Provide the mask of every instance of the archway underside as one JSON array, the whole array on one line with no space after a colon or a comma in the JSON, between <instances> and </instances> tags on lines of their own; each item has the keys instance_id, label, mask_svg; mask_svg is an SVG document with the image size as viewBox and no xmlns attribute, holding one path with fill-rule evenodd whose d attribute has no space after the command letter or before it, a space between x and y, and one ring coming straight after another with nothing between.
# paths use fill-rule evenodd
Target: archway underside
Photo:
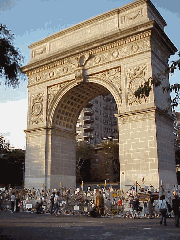
<instances>
[{"instance_id":1,"label":"archway underside","mask_svg":"<svg viewBox=\"0 0 180 240\"><path fill-rule=\"evenodd\" d=\"M52 123L53 126L61 129L70 131L75 133L76 129L76 122L79 115L82 110L90 100L100 95L104 96L110 94L110 92L104 87L98 84L94 83L81 83L66 93L60 101L56 109Z\"/></svg>"}]
</instances>

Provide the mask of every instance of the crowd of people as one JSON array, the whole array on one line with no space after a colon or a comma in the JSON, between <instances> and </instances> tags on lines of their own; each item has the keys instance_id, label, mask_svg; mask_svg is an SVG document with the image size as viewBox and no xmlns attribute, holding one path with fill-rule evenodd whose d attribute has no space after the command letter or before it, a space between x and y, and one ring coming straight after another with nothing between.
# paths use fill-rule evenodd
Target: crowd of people
<instances>
[{"instance_id":1,"label":"crowd of people","mask_svg":"<svg viewBox=\"0 0 180 240\"><path fill-rule=\"evenodd\" d=\"M130 217L134 218L139 217L160 217L160 224L166 225L166 219L167 215L175 217L175 226L179 226L180 208L180 199L176 190L174 193L174 197L171 202L167 201L165 195L161 195L159 199L154 199L151 193L146 194L146 198L142 200L139 194L133 193L123 193L123 191L103 188L101 189L95 188L92 192L89 186L85 192L78 188L74 190L70 188L67 190L63 188L50 190L28 189L11 189L0 191L0 210L10 210L12 213L22 211L36 212L37 214L46 213L57 216L61 214L86 214L93 217L102 216L114 216L118 215L124 217Z\"/></svg>"}]
</instances>

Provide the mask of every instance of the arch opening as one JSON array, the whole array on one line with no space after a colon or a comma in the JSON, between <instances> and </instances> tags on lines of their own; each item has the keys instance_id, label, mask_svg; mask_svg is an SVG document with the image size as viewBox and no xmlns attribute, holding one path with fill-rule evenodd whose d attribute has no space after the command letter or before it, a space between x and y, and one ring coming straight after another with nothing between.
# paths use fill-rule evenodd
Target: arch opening
<instances>
[{"instance_id":1,"label":"arch opening","mask_svg":"<svg viewBox=\"0 0 180 240\"><path fill-rule=\"evenodd\" d=\"M53 121L52 122L52 126L75 133L76 129L76 125L77 119L79 115L82 110L87 104L88 102L94 98L95 98L100 95L104 96L110 94L109 90L108 90L104 87L103 86L96 83L81 83L70 90L65 94L59 102L54 113Z\"/></svg>"},{"instance_id":2,"label":"arch opening","mask_svg":"<svg viewBox=\"0 0 180 240\"><path fill-rule=\"evenodd\" d=\"M55 188L60 184L58 183L62 183L67 187L71 187L76 185L76 134L76 126L77 120L81 112L89 103L93 99L99 96L105 97L111 94L109 90L103 86L97 83L90 82L86 82L78 85L72 88L67 92L63 96L60 100L55 109L52 121L52 129L53 129L51 137L51 163L50 170L51 168L50 177L50 184L51 188ZM92 116L84 116L87 118L91 121ZM106 133L105 133L107 137L111 133ZM86 130L85 135L89 134ZM115 106L116 104L114 100Z\"/></svg>"}]
</instances>

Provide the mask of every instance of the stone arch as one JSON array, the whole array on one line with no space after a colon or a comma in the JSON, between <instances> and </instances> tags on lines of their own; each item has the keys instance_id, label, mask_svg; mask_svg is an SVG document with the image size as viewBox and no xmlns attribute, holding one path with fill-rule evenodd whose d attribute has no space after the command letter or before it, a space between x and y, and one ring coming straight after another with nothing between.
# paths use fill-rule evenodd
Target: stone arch
<instances>
[{"instance_id":1,"label":"stone arch","mask_svg":"<svg viewBox=\"0 0 180 240\"><path fill-rule=\"evenodd\" d=\"M110 92L114 97L117 104L118 112L120 159L120 188L126 191L135 181L144 182L148 185L152 185L158 189L161 183L173 185L177 182L176 179L174 153L173 136L173 120L171 112L165 114L163 107L168 104L166 95L158 93L162 90L152 91L148 98L143 100L134 98L134 92L146 79L151 78L156 69L158 70L167 65L169 57L177 51L175 47L164 32L165 21L150 1L138 0L124 7L108 12L59 32L31 45L31 61L21 69L28 75L28 117L26 135L27 146L26 151L26 162L25 183L26 187L32 187L41 188L42 184L48 188L58 187L60 182L64 185L74 186L75 182L75 168L74 164L75 152L74 147L75 136L73 126L78 113L88 100L84 98L82 102L71 115L67 111L63 111L63 126L58 119L58 110L62 110L60 104L67 99L74 90L81 92L83 87L93 87L97 94L93 94L92 88L88 93L89 99L98 94L106 94Z\"/></svg>"},{"instance_id":2,"label":"stone arch","mask_svg":"<svg viewBox=\"0 0 180 240\"><path fill-rule=\"evenodd\" d=\"M60 182L63 182L66 187L74 186L76 184L76 180L75 165L76 161L75 144L76 140L75 136L77 118L82 110L87 104L91 100L96 97L100 95L107 95L111 93L116 101L120 104L121 98L114 84L109 81L95 77L89 77L87 81L82 82L79 84L75 81L68 83L58 91L51 104L52 107L50 108L48 117L49 127L48 125L49 131L48 140L49 144L47 152L49 152L47 170L50 174L47 178L49 182L45 183L52 188L56 188Z\"/></svg>"},{"instance_id":3,"label":"stone arch","mask_svg":"<svg viewBox=\"0 0 180 240\"><path fill-rule=\"evenodd\" d=\"M51 104L49 110L47 120L48 118L48 127L52 126L53 122L53 117L56 109L59 103L62 99L63 98L69 93L75 88L81 88L81 86L85 86L89 84L89 85L95 83L93 84L99 85L101 90L100 90L92 96L90 96L88 101L92 100L91 99L96 97L102 93L102 95L105 95L111 93L113 96L115 100L117 105L118 113L120 113L120 109L122 101L122 97L120 93L113 83L102 78L95 77L93 76L89 76L87 82L83 82L80 84L79 85L76 81L68 83L58 91ZM81 111L84 106L85 106L87 101L82 102ZM104 88L104 92L103 94L103 90ZM107 93L105 92L108 91Z\"/></svg>"}]
</instances>

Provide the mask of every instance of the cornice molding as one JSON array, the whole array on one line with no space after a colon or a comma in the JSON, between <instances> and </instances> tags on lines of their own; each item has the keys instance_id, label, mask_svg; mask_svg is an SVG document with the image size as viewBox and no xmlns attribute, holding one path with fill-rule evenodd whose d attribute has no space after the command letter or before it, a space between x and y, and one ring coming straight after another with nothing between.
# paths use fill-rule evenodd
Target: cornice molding
<instances>
[{"instance_id":1,"label":"cornice molding","mask_svg":"<svg viewBox=\"0 0 180 240\"><path fill-rule=\"evenodd\" d=\"M164 46L168 48L170 54L172 55L176 54L174 53L178 51L178 50L166 34L159 26L155 21L154 23L154 27L152 31L153 34L151 35L153 36L157 37L156 38L161 40L164 45Z\"/></svg>"},{"instance_id":2,"label":"cornice molding","mask_svg":"<svg viewBox=\"0 0 180 240\"><path fill-rule=\"evenodd\" d=\"M119 114L115 114L115 118L116 117L120 119L131 117L136 115L141 114L153 112L158 114L159 115L164 117L165 118L171 120L169 121L174 121L174 117L165 111L166 110L160 109L161 108L154 106L156 107L153 107L145 109L138 110L126 112L123 112Z\"/></svg>"},{"instance_id":3,"label":"cornice molding","mask_svg":"<svg viewBox=\"0 0 180 240\"><path fill-rule=\"evenodd\" d=\"M151 112L156 110L156 107L150 107L152 108L148 108L139 110L131 111L123 112L119 114L115 114L116 117L119 118L127 116L131 116L137 114L139 114L145 112Z\"/></svg>"},{"instance_id":4,"label":"cornice molding","mask_svg":"<svg viewBox=\"0 0 180 240\"><path fill-rule=\"evenodd\" d=\"M149 5L157 15L160 20L162 21L165 26L167 25L165 21L158 11L155 7L150 0L138 0L123 6L99 15L95 17L93 17L80 23L75 24L75 25L60 31L37 42L30 45L29 48L31 49L35 47L39 46L50 41L65 35L73 32L84 27L86 27L90 25L98 22L107 18L124 12L130 9L132 9L141 5L145 3Z\"/></svg>"},{"instance_id":5,"label":"cornice molding","mask_svg":"<svg viewBox=\"0 0 180 240\"><path fill-rule=\"evenodd\" d=\"M109 11L105 13L99 15L95 17L93 17L80 23L75 24L75 25L60 31L60 32L55 33L41 40L30 45L29 48L31 49L35 47L39 46L50 41L65 35L71 33L76 30L81 29L83 27L85 27L97 22L103 20L108 17L112 16L119 13L119 9L115 9L110 11Z\"/></svg>"},{"instance_id":6,"label":"cornice molding","mask_svg":"<svg viewBox=\"0 0 180 240\"><path fill-rule=\"evenodd\" d=\"M35 128L25 129L24 132L27 133L31 133L34 132L32 133L37 132L41 132L47 130L47 127L37 127Z\"/></svg>"},{"instance_id":7,"label":"cornice molding","mask_svg":"<svg viewBox=\"0 0 180 240\"><path fill-rule=\"evenodd\" d=\"M55 131L55 133L59 134L57 135L61 134L59 135L64 134L68 134L70 136L76 136L76 133L75 133L71 131L69 131L65 129L61 129L54 127L36 127L38 128L27 129L23 131L26 133L30 133L39 132L46 131L48 133L51 131Z\"/></svg>"}]
</instances>

